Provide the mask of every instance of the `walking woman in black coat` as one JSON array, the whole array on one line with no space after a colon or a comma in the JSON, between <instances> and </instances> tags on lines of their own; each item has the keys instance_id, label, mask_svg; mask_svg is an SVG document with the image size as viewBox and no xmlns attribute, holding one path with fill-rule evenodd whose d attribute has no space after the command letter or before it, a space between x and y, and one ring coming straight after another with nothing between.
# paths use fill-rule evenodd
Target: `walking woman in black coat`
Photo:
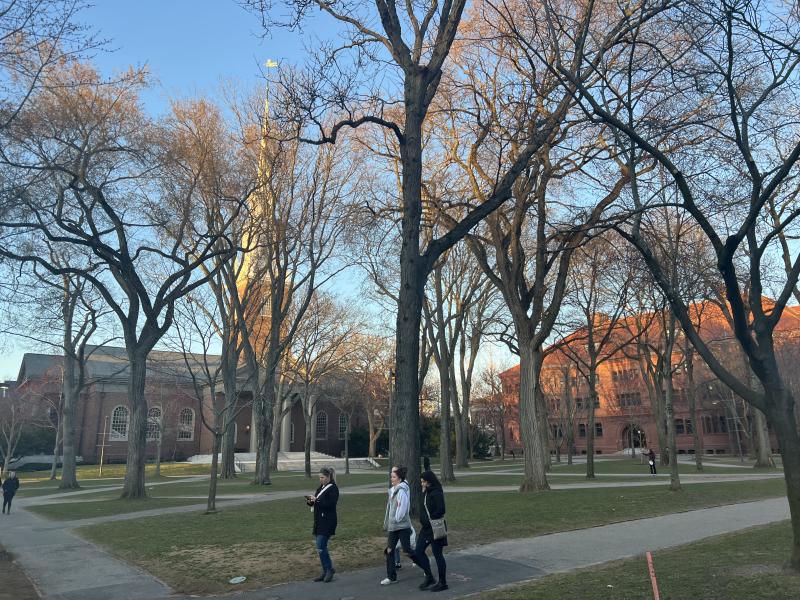
<instances>
[{"instance_id":1,"label":"walking woman in black coat","mask_svg":"<svg viewBox=\"0 0 800 600\"><path fill-rule=\"evenodd\" d=\"M2 484L3 498L2 513L10 514L11 505L13 498L19 487L19 481L15 472L11 471L7 479Z\"/></svg>"},{"instance_id":2,"label":"walking woman in black coat","mask_svg":"<svg viewBox=\"0 0 800 600\"><path fill-rule=\"evenodd\" d=\"M414 554L417 563L423 570L426 578L418 588L422 590L427 589L433 592L448 590L446 579L446 563L443 553L443 548L448 545L447 537L435 539L430 519L441 519L445 517L445 501L442 487L436 475L432 471L428 470L421 474L421 483L423 491L423 505L420 511L421 529L417 537L417 542ZM425 552L430 544L436 562L439 579L437 583L433 577L430 566L430 562Z\"/></svg>"},{"instance_id":3,"label":"walking woman in black coat","mask_svg":"<svg viewBox=\"0 0 800 600\"><path fill-rule=\"evenodd\" d=\"M319 473L319 486L314 494L306 496L306 504L312 507L314 524L312 532L315 538L315 546L320 560L322 571L313 581L326 583L332 581L335 570L327 548L330 537L334 535L337 525L337 518L336 507L339 496L339 491L335 481L335 470L331 467L323 467Z\"/></svg>"}]
</instances>

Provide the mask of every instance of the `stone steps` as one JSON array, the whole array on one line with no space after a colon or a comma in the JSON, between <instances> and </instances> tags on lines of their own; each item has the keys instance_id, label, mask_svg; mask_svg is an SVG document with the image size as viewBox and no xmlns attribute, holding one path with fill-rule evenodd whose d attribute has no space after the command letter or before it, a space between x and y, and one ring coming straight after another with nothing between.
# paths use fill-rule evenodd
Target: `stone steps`
<instances>
[{"instance_id":1,"label":"stone steps","mask_svg":"<svg viewBox=\"0 0 800 600\"><path fill-rule=\"evenodd\" d=\"M305 467L305 457L303 452L279 452L277 471L303 471ZM343 472L345 468L345 458L337 458L318 452L312 452L310 458L312 472L326 466L332 467L338 472ZM253 472L256 464L256 453L235 453L236 471L241 472ZM350 470L371 470L378 469L379 465L374 459L362 457L350 458ZM212 454L193 455L186 461L195 464L210 464Z\"/></svg>"}]
</instances>

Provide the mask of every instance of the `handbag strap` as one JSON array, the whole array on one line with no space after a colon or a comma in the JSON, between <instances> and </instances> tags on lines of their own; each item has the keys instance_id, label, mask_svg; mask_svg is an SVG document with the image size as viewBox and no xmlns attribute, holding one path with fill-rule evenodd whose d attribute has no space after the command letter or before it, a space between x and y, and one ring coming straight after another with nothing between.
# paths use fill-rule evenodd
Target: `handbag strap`
<instances>
[{"instance_id":1,"label":"handbag strap","mask_svg":"<svg viewBox=\"0 0 800 600\"><path fill-rule=\"evenodd\" d=\"M423 501L424 507L428 516L430 523L432 520L427 505L427 490L424 495Z\"/></svg>"}]
</instances>

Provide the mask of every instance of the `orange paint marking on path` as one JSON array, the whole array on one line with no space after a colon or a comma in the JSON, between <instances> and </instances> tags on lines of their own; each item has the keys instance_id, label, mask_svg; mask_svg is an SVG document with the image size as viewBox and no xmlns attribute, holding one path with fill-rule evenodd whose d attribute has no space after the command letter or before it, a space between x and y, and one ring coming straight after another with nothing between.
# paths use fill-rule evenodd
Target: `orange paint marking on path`
<instances>
[{"instance_id":1,"label":"orange paint marking on path","mask_svg":"<svg viewBox=\"0 0 800 600\"><path fill-rule=\"evenodd\" d=\"M654 600L660 600L657 582L653 563L652 554L648 551L646 554L648 569L652 585L653 593Z\"/></svg>"}]
</instances>

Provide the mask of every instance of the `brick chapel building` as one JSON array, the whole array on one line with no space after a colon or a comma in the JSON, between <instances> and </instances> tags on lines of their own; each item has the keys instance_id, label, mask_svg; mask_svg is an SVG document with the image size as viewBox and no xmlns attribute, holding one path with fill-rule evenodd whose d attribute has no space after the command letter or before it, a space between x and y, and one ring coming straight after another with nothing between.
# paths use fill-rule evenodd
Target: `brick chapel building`
<instances>
[{"instance_id":1,"label":"brick chapel building","mask_svg":"<svg viewBox=\"0 0 800 600\"><path fill-rule=\"evenodd\" d=\"M209 398L199 399L181 353L155 350L149 356L145 393L148 409L147 458L154 459L160 446L162 460L182 460L196 454L209 454L212 448L212 435L202 423L200 411L205 409L207 419L211 419ZM105 347L92 347L86 366L86 384L76 407L75 421L76 451L85 463L99 463L102 451L104 463L126 461L130 414L127 395L128 366L125 348ZM55 405L61 390L62 357L58 355L25 353L13 391L33 402L49 399L48 405ZM312 425L314 432L312 450L339 457L344 449L346 418L334 404L323 398L318 401ZM243 407L238 414L235 423L235 452L255 452L254 426L250 392L243 391L240 401ZM282 451L301 452L304 444L305 424L300 403L296 401L283 423ZM350 426L357 426L360 420L357 414Z\"/></svg>"}]
</instances>

